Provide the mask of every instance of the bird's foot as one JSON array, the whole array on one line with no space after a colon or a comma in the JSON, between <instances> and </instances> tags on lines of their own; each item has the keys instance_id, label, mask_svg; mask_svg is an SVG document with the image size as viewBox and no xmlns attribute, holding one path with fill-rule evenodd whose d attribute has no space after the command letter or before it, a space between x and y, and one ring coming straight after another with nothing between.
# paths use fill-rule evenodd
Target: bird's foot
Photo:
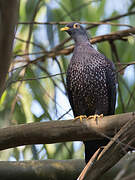
<instances>
[{"instance_id":1,"label":"bird's foot","mask_svg":"<svg viewBox=\"0 0 135 180\"><path fill-rule=\"evenodd\" d=\"M99 114L95 114L95 115L88 116L87 119L92 119L93 117L97 124L97 119L99 118L103 118L103 114L97 115Z\"/></svg>"},{"instance_id":2,"label":"bird's foot","mask_svg":"<svg viewBox=\"0 0 135 180\"><path fill-rule=\"evenodd\" d=\"M85 115L81 115L76 117L75 116L74 121L75 121L79 119L80 121L81 123L83 119L88 117Z\"/></svg>"}]
</instances>

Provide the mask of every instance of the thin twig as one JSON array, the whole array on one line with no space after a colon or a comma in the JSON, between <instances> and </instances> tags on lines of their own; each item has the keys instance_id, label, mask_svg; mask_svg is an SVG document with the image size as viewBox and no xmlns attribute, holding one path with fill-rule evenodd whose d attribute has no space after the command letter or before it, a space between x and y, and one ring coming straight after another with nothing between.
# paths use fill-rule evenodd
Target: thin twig
<instances>
[{"instance_id":1,"label":"thin twig","mask_svg":"<svg viewBox=\"0 0 135 180\"><path fill-rule=\"evenodd\" d=\"M112 40L110 41L109 41L111 48L112 52L115 56L115 59L117 63L121 63L120 62L118 55L117 49L115 44L113 40Z\"/></svg>"},{"instance_id":2,"label":"thin twig","mask_svg":"<svg viewBox=\"0 0 135 180\"><path fill-rule=\"evenodd\" d=\"M131 100L135 99L133 97L135 92L135 85L131 93L128 101L126 105L126 109L127 109L131 101ZM134 101L134 106L135 104L135 100Z\"/></svg>"},{"instance_id":3,"label":"thin twig","mask_svg":"<svg viewBox=\"0 0 135 180\"><path fill-rule=\"evenodd\" d=\"M66 17L68 17L72 20L74 20L74 19L71 15L71 13L67 10L69 9L65 7L65 6L61 1L55 0L56 3L61 6L61 10L62 8L66 14Z\"/></svg>"},{"instance_id":4,"label":"thin twig","mask_svg":"<svg viewBox=\"0 0 135 180\"><path fill-rule=\"evenodd\" d=\"M122 94L120 87L119 85L118 87L118 91L121 104L123 114L125 111L125 107Z\"/></svg>"},{"instance_id":5,"label":"thin twig","mask_svg":"<svg viewBox=\"0 0 135 180\"><path fill-rule=\"evenodd\" d=\"M15 37L15 39L27 44L31 44L41 49L43 49L43 47L38 44L36 44L36 43L29 40L25 40L18 37ZM28 53L25 54L28 55Z\"/></svg>"},{"instance_id":6,"label":"thin twig","mask_svg":"<svg viewBox=\"0 0 135 180\"><path fill-rule=\"evenodd\" d=\"M30 42L29 44L33 31L32 33L33 28L33 24L30 24L29 29L29 31L27 41L25 48L25 52L29 52L29 48ZM40 6L39 6L41 2L41 0L38 0L38 1L34 10L32 17L32 21L34 21L35 18L39 9L40 9Z\"/></svg>"},{"instance_id":7,"label":"thin twig","mask_svg":"<svg viewBox=\"0 0 135 180\"><path fill-rule=\"evenodd\" d=\"M44 54L46 52L44 51L40 51L38 52L27 53L23 54L25 53L21 54L14 54L14 58L16 58L18 56L22 57L23 56L35 55ZM36 45L37 45L37 44L36 43Z\"/></svg>"},{"instance_id":8,"label":"thin twig","mask_svg":"<svg viewBox=\"0 0 135 180\"><path fill-rule=\"evenodd\" d=\"M60 116L57 120L59 120L65 116L65 115L69 114L69 113L72 109L70 107L70 109ZM71 117L72 117L72 116L71 115Z\"/></svg>"},{"instance_id":9,"label":"thin twig","mask_svg":"<svg viewBox=\"0 0 135 180\"><path fill-rule=\"evenodd\" d=\"M33 21L29 22L18 22L18 24L28 25L32 24L35 25L33 24L38 25L65 25L72 22L75 22L76 21L71 21L71 22L69 21L63 21L59 22L61 21L57 22L52 21L46 22L42 22ZM77 21L77 22L81 24L94 25L105 25L120 26L125 26L131 28L134 26L127 24L116 23L108 22L96 22L82 21Z\"/></svg>"},{"instance_id":10,"label":"thin twig","mask_svg":"<svg viewBox=\"0 0 135 180\"><path fill-rule=\"evenodd\" d=\"M50 78L55 87L57 87L65 96L65 91L64 93L63 89L60 88L52 77ZM42 66L39 64L36 65L45 73L49 76L50 76L50 73L46 70L48 69L46 69Z\"/></svg>"},{"instance_id":11,"label":"thin twig","mask_svg":"<svg viewBox=\"0 0 135 180\"><path fill-rule=\"evenodd\" d=\"M59 68L60 72L63 72L62 71L62 69L60 64L57 58L55 56L55 60ZM62 73L61 73L61 77L62 81L63 84L65 89L66 89L66 84Z\"/></svg>"},{"instance_id":12,"label":"thin twig","mask_svg":"<svg viewBox=\"0 0 135 180\"><path fill-rule=\"evenodd\" d=\"M117 73L119 73L129 66L132 65L134 65L135 63L135 61L132 61L128 63L119 63L115 65L120 66L122 66L117 70L116 74ZM122 67L123 64L125 66ZM122 72L122 74L123 74L123 73Z\"/></svg>"},{"instance_id":13,"label":"thin twig","mask_svg":"<svg viewBox=\"0 0 135 180\"><path fill-rule=\"evenodd\" d=\"M127 84L121 76L119 76L119 78L121 82L122 84L123 82L123 84L127 90L130 96L133 94L131 93L130 89ZM133 102L134 100L134 105L135 103L135 99L133 95L132 98Z\"/></svg>"},{"instance_id":14,"label":"thin twig","mask_svg":"<svg viewBox=\"0 0 135 180\"><path fill-rule=\"evenodd\" d=\"M119 31L104 35L98 36L95 37L90 39L91 44L93 44L105 41L114 40L119 40L117 39L123 40L123 38L130 35L130 33L135 34L135 28L132 28L128 29ZM63 55L67 55L71 53L73 51L74 47L75 46L71 46L67 48L59 50L59 51L56 51L58 47L58 50L60 47L64 47L63 46L67 40L65 40L65 41L59 44L59 46L58 44L56 49L56 46L53 50L46 52L45 53L44 58L45 56L47 57L51 57L55 58L56 56Z\"/></svg>"},{"instance_id":15,"label":"thin twig","mask_svg":"<svg viewBox=\"0 0 135 180\"><path fill-rule=\"evenodd\" d=\"M100 22L106 22L110 21L117 20L126 16L134 15L135 13L135 11L133 11L119 15L109 18L103 20ZM88 27L85 29L90 29L95 27L98 25L92 25Z\"/></svg>"},{"instance_id":16,"label":"thin twig","mask_svg":"<svg viewBox=\"0 0 135 180\"><path fill-rule=\"evenodd\" d=\"M101 151L100 147L94 154L85 167L79 176L77 180L84 180L85 177L87 172L89 171L89 169L92 165L97 159L97 158Z\"/></svg>"},{"instance_id":17,"label":"thin twig","mask_svg":"<svg viewBox=\"0 0 135 180\"><path fill-rule=\"evenodd\" d=\"M122 18L126 16L134 15L135 13L135 11L131 11L133 12L130 12L120 15L110 18L105 19L101 21L101 23L115 20ZM61 44L60 44L55 47L55 49L58 49L64 46L64 44L70 40L72 39L70 38L65 39ZM86 28L87 30L93 28L97 26L98 25L94 24ZM58 24L61 25L63 24ZM25 22L24 21L24 23L25 23ZM57 23L57 22L56 21L56 23Z\"/></svg>"},{"instance_id":18,"label":"thin twig","mask_svg":"<svg viewBox=\"0 0 135 180\"><path fill-rule=\"evenodd\" d=\"M22 78L24 79L12 80L11 85L13 83L27 81L37 80L44 79L54 77L58 75L65 74L65 72L61 72L63 73L58 73L53 75L45 76L33 78L28 78L26 79Z\"/></svg>"}]
</instances>

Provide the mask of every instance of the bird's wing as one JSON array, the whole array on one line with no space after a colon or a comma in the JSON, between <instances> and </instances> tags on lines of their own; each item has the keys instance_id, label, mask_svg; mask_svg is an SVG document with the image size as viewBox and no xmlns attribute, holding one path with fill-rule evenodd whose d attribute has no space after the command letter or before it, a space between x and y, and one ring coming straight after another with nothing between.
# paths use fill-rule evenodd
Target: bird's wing
<instances>
[{"instance_id":1,"label":"bird's wing","mask_svg":"<svg viewBox=\"0 0 135 180\"><path fill-rule=\"evenodd\" d=\"M107 84L108 88L107 86L108 92L109 104L108 115L113 115L115 112L116 94L116 74L114 64L109 60L107 60L110 66L111 67L107 69L106 72L106 78Z\"/></svg>"},{"instance_id":2,"label":"bird's wing","mask_svg":"<svg viewBox=\"0 0 135 180\"><path fill-rule=\"evenodd\" d=\"M70 89L71 83L69 79L69 77L70 73L67 73L66 82L67 80L67 88L66 86L67 90L68 98L72 109L73 111L74 116L76 116L74 108L73 99L73 95L71 90Z\"/></svg>"},{"instance_id":3,"label":"bird's wing","mask_svg":"<svg viewBox=\"0 0 135 180\"><path fill-rule=\"evenodd\" d=\"M74 113L75 113L74 110L73 100L72 91L68 88L67 87L68 96L70 104L72 108L73 112ZM74 115L75 115L76 114L74 114Z\"/></svg>"}]
</instances>

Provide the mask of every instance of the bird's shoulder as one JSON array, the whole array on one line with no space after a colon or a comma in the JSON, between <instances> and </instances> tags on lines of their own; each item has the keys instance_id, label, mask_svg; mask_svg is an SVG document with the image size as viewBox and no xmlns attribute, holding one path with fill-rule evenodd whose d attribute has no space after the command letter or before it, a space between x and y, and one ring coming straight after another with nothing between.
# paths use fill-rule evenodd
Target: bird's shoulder
<instances>
[{"instance_id":1,"label":"bird's shoulder","mask_svg":"<svg viewBox=\"0 0 135 180\"><path fill-rule=\"evenodd\" d=\"M90 43L80 43L82 44L78 44L75 46L73 54L75 55L79 54L80 55L84 55L82 56L86 55L87 57L88 53L90 55L94 54L93 55L97 53L97 52Z\"/></svg>"},{"instance_id":2,"label":"bird's shoulder","mask_svg":"<svg viewBox=\"0 0 135 180\"><path fill-rule=\"evenodd\" d=\"M110 68L109 67L113 70L115 69L113 62L111 61L104 55L98 51L93 47L92 46L92 45L87 43L85 44L86 43L78 45L77 45L74 50L73 55L71 59L71 64L73 65L80 66L78 65L83 66L81 65L85 66L89 66L93 65L94 67L99 66Z\"/></svg>"}]
</instances>

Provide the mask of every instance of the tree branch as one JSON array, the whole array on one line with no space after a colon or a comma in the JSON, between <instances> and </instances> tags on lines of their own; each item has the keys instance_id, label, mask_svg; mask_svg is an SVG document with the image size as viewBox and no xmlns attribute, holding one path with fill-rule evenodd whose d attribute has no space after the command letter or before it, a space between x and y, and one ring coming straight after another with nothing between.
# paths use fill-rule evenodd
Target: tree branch
<instances>
[{"instance_id":1,"label":"tree branch","mask_svg":"<svg viewBox=\"0 0 135 180\"><path fill-rule=\"evenodd\" d=\"M48 122L31 123L27 124L17 125L0 129L0 150L4 150L5 149L23 145L38 144L44 144L61 142L72 141L78 141L99 139L103 138L103 134L106 136L112 136L127 122L132 119L133 122L135 122L135 114L131 112L131 113L120 114L120 115L107 116L103 118L98 120L98 125L94 119L87 120L86 118L82 123L78 120L74 121L72 120L68 120Z\"/></svg>"},{"instance_id":2,"label":"tree branch","mask_svg":"<svg viewBox=\"0 0 135 180\"><path fill-rule=\"evenodd\" d=\"M93 164L92 165L90 164L85 175L82 179L83 180L87 180L91 179L92 180L96 180L105 172L116 164L128 151L130 146L134 147L135 145L135 135L134 131L135 127L135 122L134 120L130 119L119 131L114 137L107 145L100 154L97 161ZM111 156L111 161L110 159ZM135 117L133 118L134 119Z\"/></svg>"},{"instance_id":3,"label":"tree branch","mask_svg":"<svg viewBox=\"0 0 135 180\"><path fill-rule=\"evenodd\" d=\"M18 11L19 5L19 1L17 0L12 0L14 1L9 0L3 1L4 0L0 0L0 96L1 96L4 89L5 81L8 70L10 63L12 48L14 36L15 28L16 22L17 24Z\"/></svg>"},{"instance_id":4,"label":"tree branch","mask_svg":"<svg viewBox=\"0 0 135 180\"><path fill-rule=\"evenodd\" d=\"M131 34L135 34L135 26L134 28L126 29L128 30L123 30L119 31L104 35L94 37L90 39L91 44L99 43L100 42L114 40L120 40L118 39L126 40L124 39L128 36L131 36ZM72 53L73 49L74 49L74 45L72 45L67 48L63 48L64 44L70 40L72 38L67 38L69 39L65 39L62 43L59 44L54 48L50 51L43 52L44 55L40 57L39 57L34 60L28 63L34 63L39 62L39 60L49 57L50 58L55 58L56 56L63 55L67 55L71 53Z\"/></svg>"},{"instance_id":5,"label":"tree branch","mask_svg":"<svg viewBox=\"0 0 135 180\"><path fill-rule=\"evenodd\" d=\"M131 36L131 34L135 34L135 27L128 29L119 31L104 35L94 37L90 39L91 44L99 43L100 42L114 40L118 40L120 39L125 40L122 38L128 37L126 36ZM46 54L43 56L48 57L55 57L61 55L66 55L70 54L73 50L74 49L74 45L72 45L67 48L66 48L60 50L56 49L61 47L63 48L63 43L65 43L65 41L60 45L58 45L54 48L55 49L49 52L48 52L43 53Z\"/></svg>"},{"instance_id":6,"label":"tree branch","mask_svg":"<svg viewBox=\"0 0 135 180\"><path fill-rule=\"evenodd\" d=\"M29 22L18 22L18 24L28 25L32 24L39 25L65 25L69 23L72 23L68 21L63 21L59 22L61 21L57 22L52 21L46 22L42 22L33 21ZM134 27L128 24L115 23L109 22L96 22L82 21L76 21L80 24L95 25L105 25L120 26L126 26L131 28Z\"/></svg>"},{"instance_id":7,"label":"tree branch","mask_svg":"<svg viewBox=\"0 0 135 180\"><path fill-rule=\"evenodd\" d=\"M49 180L47 179L56 180L69 180L77 179L78 174L81 172L85 164L84 160L41 160L43 161L38 161L12 162L0 162L0 179L3 180L24 180L22 179L29 180L29 179L36 180L42 180L40 179Z\"/></svg>"}]
</instances>

